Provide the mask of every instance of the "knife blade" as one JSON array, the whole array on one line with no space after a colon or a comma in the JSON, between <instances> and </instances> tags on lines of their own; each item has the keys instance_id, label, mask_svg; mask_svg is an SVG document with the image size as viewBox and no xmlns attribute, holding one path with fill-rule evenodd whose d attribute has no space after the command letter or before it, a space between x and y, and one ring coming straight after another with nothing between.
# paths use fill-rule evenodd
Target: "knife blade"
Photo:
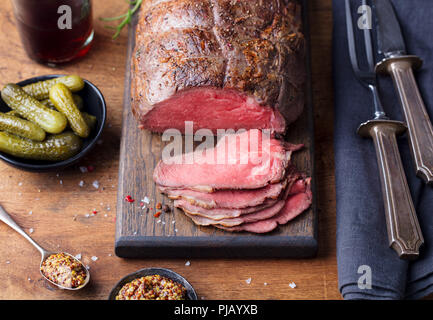
<instances>
[{"instance_id":1,"label":"knife blade","mask_svg":"<svg viewBox=\"0 0 433 320\"><path fill-rule=\"evenodd\" d=\"M376 0L373 5L375 9L376 13L377 21L377 36L378 52L386 57L402 55L406 55L406 46L403 37L399 22L397 19L394 9L391 3L387 1Z\"/></svg>"},{"instance_id":2,"label":"knife blade","mask_svg":"<svg viewBox=\"0 0 433 320\"><path fill-rule=\"evenodd\" d=\"M409 143L413 160L415 164L416 174L428 184L433 184L433 127L417 85L413 72L413 68L418 68L422 66L422 61L419 57L407 54L404 38L394 9L390 0L375 0L373 6L376 17L378 48L379 53L386 57L376 65L376 72L391 75L400 100L408 130Z\"/></svg>"}]
</instances>

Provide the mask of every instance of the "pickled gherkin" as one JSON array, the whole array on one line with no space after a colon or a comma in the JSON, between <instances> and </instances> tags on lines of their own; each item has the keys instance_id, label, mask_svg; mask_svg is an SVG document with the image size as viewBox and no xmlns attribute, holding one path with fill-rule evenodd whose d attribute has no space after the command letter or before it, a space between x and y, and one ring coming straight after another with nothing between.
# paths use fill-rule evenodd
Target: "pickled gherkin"
<instances>
[{"instance_id":1,"label":"pickled gherkin","mask_svg":"<svg viewBox=\"0 0 433 320\"><path fill-rule=\"evenodd\" d=\"M65 115L68 120L70 126L73 131L79 136L83 138L88 137L90 133L90 129L83 117L81 113L78 109L73 100L71 91L62 83L58 83L51 87L50 92L50 99L58 111Z\"/></svg>"},{"instance_id":2,"label":"pickled gherkin","mask_svg":"<svg viewBox=\"0 0 433 320\"><path fill-rule=\"evenodd\" d=\"M43 100L49 98L49 91L53 85L58 83L62 83L68 87L72 92L80 91L84 86L84 82L82 78L77 75L68 75L70 76L65 76L51 79L30 84L23 87L23 90L28 94L32 96L38 100Z\"/></svg>"},{"instance_id":3,"label":"pickled gherkin","mask_svg":"<svg viewBox=\"0 0 433 320\"><path fill-rule=\"evenodd\" d=\"M58 161L62 161L70 158L78 153L82 146L82 140L72 132L67 132L49 136L44 142L38 142L23 138L17 136L6 132L0 132L0 151L17 157L36 160Z\"/></svg>"},{"instance_id":4,"label":"pickled gherkin","mask_svg":"<svg viewBox=\"0 0 433 320\"><path fill-rule=\"evenodd\" d=\"M9 114L0 113L0 130L4 131L26 138L37 141L43 141L46 136L45 131L43 130L37 125L31 122L17 117Z\"/></svg>"},{"instance_id":5,"label":"pickled gherkin","mask_svg":"<svg viewBox=\"0 0 433 320\"><path fill-rule=\"evenodd\" d=\"M84 107L83 99L79 95L75 94L72 95L75 104L79 110L82 110ZM46 100L41 100L40 102L45 105L53 109L55 109L55 107L53 103L52 103L50 99L44 99Z\"/></svg>"},{"instance_id":6,"label":"pickled gherkin","mask_svg":"<svg viewBox=\"0 0 433 320\"><path fill-rule=\"evenodd\" d=\"M95 128L97 122L97 118L94 116L85 112L81 112L82 115L85 121L91 130Z\"/></svg>"},{"instance_id":7,"label":"pickled gherkin","mask_svg":"<svg viewBox=\"0 0 433 320\"><path fill-rule=\"evenodd\" d=\"M18 112L20 116L38 125L48 133L56 134L62 132L65 128L67 124L67 121L64 115L44 105L34 98L26 93L22 88L15 84L8 84L2 89L1 96L4 102L12 109Z\"/></svg>"},{"instance_id":8,"label":"pickled gherkin","mask_svg":"<svg viewBox=\"0 0 433 320\"><path fill-rule=\"evenodd\" d=\"M16 111L14 110L12 110L5 113L8 115L9 115L21 118L20 114Z\"/></svg>"}]
</instances>

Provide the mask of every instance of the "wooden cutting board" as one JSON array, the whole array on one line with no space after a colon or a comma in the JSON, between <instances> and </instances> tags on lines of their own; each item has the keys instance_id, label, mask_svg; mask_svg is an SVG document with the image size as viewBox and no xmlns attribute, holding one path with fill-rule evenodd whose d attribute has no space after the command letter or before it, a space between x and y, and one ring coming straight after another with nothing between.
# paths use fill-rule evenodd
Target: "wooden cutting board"
<instances>
[{"instance_id":1,"label":"wooden cutting board","mask_svg":"<svg viewBox=\"0 0 433 320\"><path fill-rule=\"evenodd\" d=\"M164 145L160 135L137 129L138 124L131 112L130 99L131 70L130 61L135 43L135 28L138 19L136 15L129 29L129 35L126 70L123 118L119 170L119 180L117 206L115 252L119 257L142 258L242 257L313 257L317 250L317 214L315 197L314 158L313 110L311 96L310 51L308 46L306 58L307 77L306 88L306 105L302 115L295 123L290 125L286 139L292 143L303 143L306 147L293 155L293 162L297 168L312 177L313 204L308 210L286 225L280 226L273 232L262 235L246 233L232 233L219 230L213 227L198 227L178 209L173 208L173 202L158 192L152 178L154 168L160 159ZM166 204L171 207L171 213L164 213L158 218L154 218L156 203ZM309 44L309 38L307 0L303 0L304 33ZM146 197L150 200L150 204L145 206L153 210L141 209L140 202ZM124 201L127 195L131 196L136 202Z\"/></svg>"}]
</instances>

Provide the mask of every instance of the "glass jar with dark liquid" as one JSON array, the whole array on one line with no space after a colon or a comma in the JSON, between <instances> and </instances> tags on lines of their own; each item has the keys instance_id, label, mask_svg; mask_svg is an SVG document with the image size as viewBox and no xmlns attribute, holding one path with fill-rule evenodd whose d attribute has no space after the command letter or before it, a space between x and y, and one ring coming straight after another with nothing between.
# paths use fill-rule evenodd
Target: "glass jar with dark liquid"
<instances>
[{"instance_id":1,"label":"glass jar with dark liquid","mask_svg":"<svg viewBox=\"0 0 433 320\"><path fill-rule=\"evenodd\" d=\"M52 65L63 63L85 55L89 50L93 39L92 12L91 0L12 0L13 5L18 28L23 45L29 57L41 63Z\"/></svg>"}]
</instances>

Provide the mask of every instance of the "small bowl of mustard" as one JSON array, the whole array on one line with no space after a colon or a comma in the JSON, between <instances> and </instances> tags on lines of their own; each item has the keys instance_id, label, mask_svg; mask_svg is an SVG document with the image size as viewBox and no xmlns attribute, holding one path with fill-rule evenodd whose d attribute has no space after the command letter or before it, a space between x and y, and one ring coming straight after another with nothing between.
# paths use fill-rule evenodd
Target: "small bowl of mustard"
<instances>
[{"instance_id":1,"label":"small bowl of mustard","mask_svg":"<svg viewBox=\"0 0 433 320\"><path fill-rule=\"evenodd\" d=\"M186 279L177 273L171 270L163 268L145 268L127 275L117 282L116 284L109 294L108 300L197 300L197 295L194 289Z\"/></svg>"}]
</instances>

